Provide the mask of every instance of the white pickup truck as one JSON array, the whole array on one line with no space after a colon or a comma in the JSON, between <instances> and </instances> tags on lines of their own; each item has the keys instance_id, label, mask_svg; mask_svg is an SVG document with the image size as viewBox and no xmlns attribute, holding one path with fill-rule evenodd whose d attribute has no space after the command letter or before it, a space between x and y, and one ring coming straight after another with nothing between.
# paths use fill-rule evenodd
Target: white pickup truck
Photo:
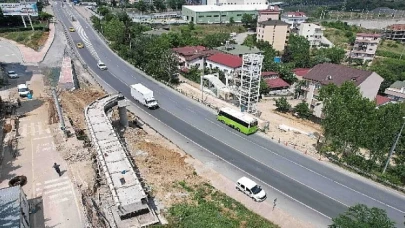
<instances>
[{"instance_id":1,"label":"white pickup truck","mask_svg":"<svg viewBox=\"0 0 405 228\"><path fill-rule=\"evenodd\" d=\"M149 89L140 83L132 85L131 86L131 96L136 100L145 106L151 109L154 109L159 107L158 103L154 97L153 91Z\"/></svg>"}]
</instances>

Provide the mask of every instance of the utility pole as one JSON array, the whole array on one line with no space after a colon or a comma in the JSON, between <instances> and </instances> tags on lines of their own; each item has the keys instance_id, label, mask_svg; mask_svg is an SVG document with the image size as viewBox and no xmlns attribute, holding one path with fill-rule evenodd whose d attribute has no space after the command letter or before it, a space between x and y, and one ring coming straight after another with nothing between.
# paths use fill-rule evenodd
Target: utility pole
<instances>
[{"instance_id":1,"label":"utility pole","mask_svg":"<svg viewBox=\"0 0 405 228\"><path fill-rule=\"evenodd\" d=\"M405 117L403 117L404 121L402 126L397 136L396 135L396 139L389 152L388 158L384 168L382 172L382 174L384 174L388 166L388 164L389 164L393 153L395 149L400 137L405 126Z\"/></svg>"}]
</instances>

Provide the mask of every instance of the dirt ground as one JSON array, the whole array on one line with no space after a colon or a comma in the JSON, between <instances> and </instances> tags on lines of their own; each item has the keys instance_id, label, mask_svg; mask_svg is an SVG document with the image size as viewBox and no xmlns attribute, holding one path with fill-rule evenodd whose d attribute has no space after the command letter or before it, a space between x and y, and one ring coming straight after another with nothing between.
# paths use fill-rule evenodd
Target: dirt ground
<instances>
[{"instance_id":1,"label":"dirt ground","mask_svg":"<svg viewBox=\"0 0 405 228\"><path fill-rule=\"evenodd\" d=\"M140 172L142 177L151 188L152 194L158 202L162 202L159 206L162 211L174 204L181 202L190 200L189 193L179 183L185 180L189 186L195 186L207 181L201 177L198 176L193 167L185 161L189 156L172 143L155 131L146 125L142 125L142 129L135 127L128 127L123 134L125 138L131 153ZM114 109L112 120L118 120L118 112ZM132 113L128 112L129 121L136 119Z\"/></svg>"},{"instance_id":2,"label":"dirt ground","mask_svg":"<svg viewBox=\"0 0 405 228\"><path fill-rule=\"evenodd\" d=\"M307 120L300 119L290 114L285 114L275 111L275 101L272 99L263 99L258 105L258 109L261 113L260 119L269 122L269 130L264 134L272 139L291 146L300 151L309 155L319 158L314 146L317 141L317 137L311 137L305 134L299 132L299 131L316 135L323 133L320 125ZM192 82L182 77L181 80L186 82L177 86L177 89L187 96L201 99L201 94L200 85L194 82ZM217 108L226 107L237 109L237 107L229 103L204 93L204 102L208 103ZM299 130L297 131L284 131L279 128L280 125L284 125ZM289 100L288 101L293 107L302 100Z\"/></svg>"}]
</instances>

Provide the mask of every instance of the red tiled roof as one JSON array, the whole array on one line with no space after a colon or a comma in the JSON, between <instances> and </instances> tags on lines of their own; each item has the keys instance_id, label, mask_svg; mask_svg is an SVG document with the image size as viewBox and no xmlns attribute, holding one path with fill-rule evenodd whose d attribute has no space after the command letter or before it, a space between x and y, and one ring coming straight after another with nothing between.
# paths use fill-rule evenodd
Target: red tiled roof
<instances>
[{"instance_id":1,"label":"red tiled roof","mask_svg":"<svg viewBox=\"0 0 405 228\"><path fill-rule=\"evenodd\" d=\"M202 57L207 57L220 52L221 51L215 50L211 50L203 46L184 46L186 47L174 48L172 50L179 55L183 56L185 59L185 60L189 61Z\"/></svg>"},{"instance_id":2,"label":"red tiled roof","mask_svg":"<svg viewBox=\"0 0 405 228\"><path fill-rule=\"evenodd\" d=\"M267 72L262 72L261 75L262 77L271 76L278 76L278 73L276 72L271 71Z\"/></svg>"},{"instance_id":3,"label":"red tiled roof","mask_svg":"<svg viewBox=\"0 0 405 228\"><path fill-rule=\"evenodd\" d=\"M275 13L273 12L278 13L280 12L280 8L277 6L269 6L269 8L264 10L259 10L259 12L258 10L259 14L264 13Z\"/></svg>"},{"instance_id":4,"label":"red tiled roof","mask_svg":"<svg viewBox=\"0 0 405 228\"><path fill-rule=\"evenodd\" d=\"M405 24L394 24L389 26L388 25L387 29L397 31L404 31L405 29Z\"/></svg>"},{"instance_id":5,"label":"red tiled roof","mask_svg":"<svg viewBox=\"0 0 405 228\"><path fill-rule=\"evenodd\" d=\"M231 68L238 68L242 66L242 58L239 57L234 55L222 53L216 53L218 54L211 55L211 56L207 58L207 62L209 59L209 61L217 63Z\"/></svg>"},{"instance_id":6,"label":"red tiled roof","mask_svg":"<svg viewBox=\"0 0 405 228\"><path fill-rule=\"evenodd\" d=\"M289 16L301 17L305 17L307 15L303 12L287 12L286 14Z\"/></svg>"},{"instance_id":7,"label":"red tiled roof","mask_svg":"<svg viewBox=\"0 0 405 228\"><path fill-rule=\"evenodd\" d=\"M289 87L290 85L282 79L280 78L270 78L272 79L268 78L270 79L264 79L268 87L272 89L279 88Z\"/></svg>"},{"instance_id":8,"label":"red tiled roof","mask_svg":"<svg viewBox=\"0 0 405 228\"><path fill-rule=\"evenodd\" d=\"M378 37L376 38L381 37L381 34L375 34L361 33L357 33L356 36L359 37Z\"/></svg>"},{"instance_id":9,"label":"red tiled roof","mask_svg":"<svg viewBox=\"0 0 405 228\"><path fill-rule=\"evenodd\" d=\"M382 105L391 101L388 97L379 95L377 95L375 99L376 105L378 106Z\"/></svg>"},{"instance_id":10,"label":"red tiled roof","mask_svg":"<svg viewBox=\"0 0 405 228\"><path fill-rule=\"evenodd\" d=\"M324 63L317 65L308 72L303 78L309 80L316 81L324 85L330 84L331 83L339 86L345 82L350 80L354 82L358 86L373 73L370 71L362 70L340 65L328 63Z\"/></svg>"},{"instance_id":11,"label":"red tiled roof","mask_svg":"<svg viewBox=\"0 0 405 228\"><path fill-rule=\"evenodd\" d=\"M293 70L293 74L294 73L298 76L302 77L308 73L311 69L309 68L297 68Z\"/></svg>"}]
</instances>

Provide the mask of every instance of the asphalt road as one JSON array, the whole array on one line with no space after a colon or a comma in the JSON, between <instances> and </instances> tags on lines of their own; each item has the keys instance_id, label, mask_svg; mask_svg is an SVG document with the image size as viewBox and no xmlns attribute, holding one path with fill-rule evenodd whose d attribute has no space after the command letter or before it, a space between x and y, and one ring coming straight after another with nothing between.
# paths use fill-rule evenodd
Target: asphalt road
<instances>
[{"instance_id":1,"label":"asphalt road","mask_svg":"<svg viewBox=\"0 0 405 228\"><path fill-rule=\"evenodd\" d=\"M79 49L79 53L90 68L98 74L100 78L116 90L121 92L127 99L131 100L129 85L136 83L142 83L154 91L156 97L161 105L161 109L151 110L143 109L184 136L253 176L259 179L264 183L281 191L325 217L333 217L345 211L348 206L360 203L385 209L391 218L396 221L399 227L403 227L403 217L405 213L405 197L400 194L376 185L367 180L350 175L298 153L275 142L268 140L257 134L250 136L246 136L230 129L216 121L215 114L211 111L204 108L182 95L147 78L125 63L110 50L83 19L76 12L76 17L84 28L88 38L100 59L109 67L108 71L100 71L96 65L97 61L90 52L89 48ZM62 13L60 3L54 6L57 17L67 26L71 27L71 21ZM81 37L76 33L70 33L72 38L76 42L83 42Z\"/></svg>"}]
</instances>

